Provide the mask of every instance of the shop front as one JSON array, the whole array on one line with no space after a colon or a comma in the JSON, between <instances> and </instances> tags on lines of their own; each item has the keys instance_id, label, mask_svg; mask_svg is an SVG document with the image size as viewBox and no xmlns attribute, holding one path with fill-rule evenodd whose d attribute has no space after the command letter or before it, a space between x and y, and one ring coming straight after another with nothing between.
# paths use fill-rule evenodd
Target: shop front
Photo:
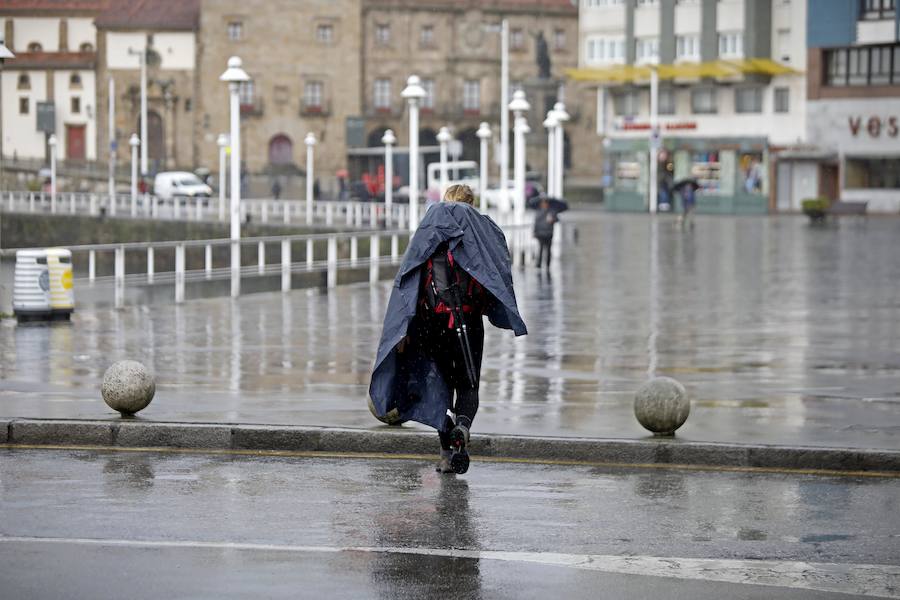
<instances>
[{"instance_id":1,"label":"shop front","mask_svg":"<svg viewBox=\"0 0 900 600\"><path fill-rule=\"evenodd\" d=\"M696 212L710 214L764 214L768 212L769 200L769 153L766 138L700 138L666 137L660 143L658 174L658 199L660 210L681 210L681 197L671 190L677 183L686 179L694 179L699 187L696 196ZM606 184L605 196L607 209L616 212L646 212L649 206L649 140L627 139L610 139L606 145L607 157L604 180Z\"/></svg>"}]
</instances>

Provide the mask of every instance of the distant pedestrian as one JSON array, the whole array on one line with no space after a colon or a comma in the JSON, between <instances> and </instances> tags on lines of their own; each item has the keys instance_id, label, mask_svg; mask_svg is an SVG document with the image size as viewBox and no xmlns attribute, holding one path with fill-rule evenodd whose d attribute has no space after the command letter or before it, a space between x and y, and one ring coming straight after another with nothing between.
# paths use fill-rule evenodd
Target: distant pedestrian
<instances>
[{"instance_id":1,"label":"distant pedestrian","mask_svg":"<svg viewBox=\"0 0 900 600\"><path fill-rule=\"evenodd\" d=\"M696 200L696 190L700 187L692 180L685 183L679 187L682 200L682 214L678 217L682 228L693 228L694 224L692 215L695 208Z\"/></svg>"},{"instance_id":2,"label":"distant pedestrian","mask_svg":"<svg viewBox=\"0 0 900 600\"><path fill-rule=\"evenodd\" d=\"M553 210L547 198L542 198L538 207L535 218L533 230L533 234L539 243L539 252L536 265L539 268L546 255L545 269L549 269L550 265L552 240L556 223L558 219L557 213Z\"/></svg>"},{"instance_id":3,"label":"distant pedestrian","mask_svg":"<svg viewBox=\"0 0 900 600\"><path fill-rule=\"evenodd\" d=\"M282 192L282 188L278 178L275 179L272 185L271 190L272 195L275 200L279 200Z\"/></svg>"}]
</instances>

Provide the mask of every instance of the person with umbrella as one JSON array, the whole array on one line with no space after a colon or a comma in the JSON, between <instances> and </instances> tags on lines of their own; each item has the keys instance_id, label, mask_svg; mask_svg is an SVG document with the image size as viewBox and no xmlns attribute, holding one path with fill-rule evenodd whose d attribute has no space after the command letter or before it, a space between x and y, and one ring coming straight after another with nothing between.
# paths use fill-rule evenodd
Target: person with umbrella
<instances>
[{"instance_id":1,"label":"person with umbrella","mask_svg":"<svg viewBox=\"0 0 900 600\"><path fill-rule=\"evenodd\" d=\"M696 179L690 178L685 178L674 185L673 190L681 194L682 202L682 214L677 218L683 229L689 225L692 229L694 225L692 215L696 202L696 190L700 187Z\"/></svg>"},{"instance_id":2,"label":"person with umbrella","mask_svg":"<svg viewBox=\"0 0 900 600\"><path fill-rule=\"evenodd\" d=\"M545 269L549 270L550 264L552 240L559 213L567 210L568 206L565 201L543 196L538 198L536 204L532 204L529 208L536 208L536 212L533 230L533 234L539 244L539 252L536 265L539 269L545 259Z\"/></svg>"}]
</instances>

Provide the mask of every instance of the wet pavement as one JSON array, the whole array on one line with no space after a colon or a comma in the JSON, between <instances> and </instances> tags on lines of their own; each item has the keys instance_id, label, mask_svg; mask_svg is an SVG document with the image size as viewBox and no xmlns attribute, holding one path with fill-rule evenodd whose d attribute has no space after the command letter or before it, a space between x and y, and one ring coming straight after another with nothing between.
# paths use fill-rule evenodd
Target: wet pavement
<instances>
[{"instance_id":1,"label":"wet pavement","mask_svg":"<svg viewBox=\"0 0 900 600\"><path fill-rule=\"evenodd\" d=\"M602 588L604 598L844 598L856 595L900 598L897 507L900 479L667 470L638 470L476 462L466 477L440 476L425 461L85 451L0 450L0 589L15 598L181 597L478 598L595 598Z\"/></svg>"},{"instance_id":2,"label":"wet pavement","mask_svg":"<svg viewBox=\"0 0 900 600\"><path fill-rule=\"evenodd\" d=\"M671 218L587 213L564 215L579 226L578 243L559 248L549 277L532 268L516 274L517 294L531 334L521 339L488 327L480 409L475 431L546 436L644 437L631 412L632 393L651 372L682 380L693 399L691 416L678 435L691 440L899 449L900 438L900 219L844 220L837 227L814 228L796 217L700 217L693 231L680 231ZM365 408L367 386L389 290L386 284L344 286L332 291L298 290L286 295L278 293L126 308L122 311L83 308L69 325L17 326L10 320L0 321L0 416L114 418L97 393L104 369L115 360L132 357L151 366L158 376L157 398L141 416L154 420L380 427Z\"/></svg>"}]
</instances>

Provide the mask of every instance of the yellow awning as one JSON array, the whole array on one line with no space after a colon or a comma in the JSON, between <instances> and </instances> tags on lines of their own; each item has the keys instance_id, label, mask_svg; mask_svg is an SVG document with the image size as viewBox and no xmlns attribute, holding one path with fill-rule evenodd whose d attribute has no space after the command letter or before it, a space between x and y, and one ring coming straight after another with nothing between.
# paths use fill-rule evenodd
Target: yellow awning
<instances>
[{"instance_id":1,"label":"yellow awning","mask_svg":"<svg viewBox=\"0 0 900 600\"><path fill-rule=\"evenodd\" d=\"M566 74L571 80L598 83L629 83L650 81L651 69L656 68L660 80L703 78L725 78L745 74L761 74L771 76L789 74L799 74L801 72L768 59L754 58L742 60L719 60L693 63L689 62L659 65L619 65L597 68L575 68L566 70Z\"/></svg>"}]
</instances>

